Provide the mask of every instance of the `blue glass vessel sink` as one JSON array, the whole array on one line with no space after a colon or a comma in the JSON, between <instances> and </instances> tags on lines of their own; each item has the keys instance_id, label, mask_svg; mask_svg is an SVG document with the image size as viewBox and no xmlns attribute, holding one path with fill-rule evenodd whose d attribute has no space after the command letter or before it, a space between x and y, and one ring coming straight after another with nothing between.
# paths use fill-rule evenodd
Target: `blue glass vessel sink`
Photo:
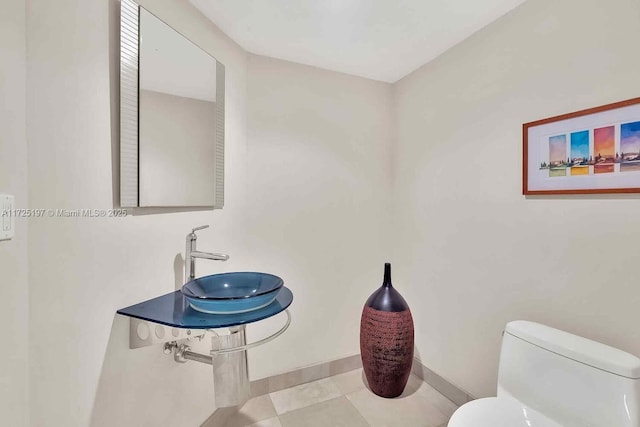
<instances>
[{"instance_id":1,"label":"blue glass vessel sink","mask_svg":"<svg viewBox=\"0 0 640 427\"><path fill-rule=\"evenodd\" d=\"M200 329L223 328L253 323L273 316L287 309L293 301L293 294L287 287L283 286L278 293L276 298L270 305L261 309L239 314L212 315L199 312L191 308L183 293L179 290L118 310L117 313L123 315L172 327L188 329Z\"/></svg>"},{"instance_id":2,"label":"blue glass vessel sink","mask_svg":"<svg viewBox=\"0 0 640 427\"><path fill-rule=\"evenodd\" d=\"M284 283L280 277L266 273L250 272L216 274L195 279L182 286L181 292L193 310L209 314L234 314L248 312L266 307L274 301Z\"/></svg>"}]
</instances>

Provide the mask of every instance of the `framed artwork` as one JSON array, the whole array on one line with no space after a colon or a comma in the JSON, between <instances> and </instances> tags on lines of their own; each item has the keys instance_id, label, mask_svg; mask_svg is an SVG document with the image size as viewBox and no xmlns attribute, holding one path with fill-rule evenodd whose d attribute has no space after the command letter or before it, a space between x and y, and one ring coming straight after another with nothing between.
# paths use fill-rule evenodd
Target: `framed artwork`
<instances>
[{"instance_id":1,"label":"framed artwork","mask_svg":"<svg viewBox=\"0 0 640 427\"><path fill-rule=\"evenodd\" d=\"M640 193L640 97L628 100L523 124L523 195L623 193Z\"/></svg>"}]
</instances>

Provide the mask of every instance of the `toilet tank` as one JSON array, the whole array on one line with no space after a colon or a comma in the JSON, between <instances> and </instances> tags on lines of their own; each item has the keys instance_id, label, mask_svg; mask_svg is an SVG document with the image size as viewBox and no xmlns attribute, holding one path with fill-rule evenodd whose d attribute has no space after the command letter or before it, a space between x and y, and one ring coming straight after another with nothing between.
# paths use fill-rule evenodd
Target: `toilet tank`
<instances>
[{"instance_id":1,"label":"toilet tank","mask_svg":"<svg viewBox=\"0 0 640 427\"><path fill-rule=\"evenodd\" d=\"M503 338L500 360L498 382L498 397L510 396L565 426L596 427L640 427L640 359L623 351L565 332L532 322L515 321L507 324Z\"/></svg>"}]
</instances>

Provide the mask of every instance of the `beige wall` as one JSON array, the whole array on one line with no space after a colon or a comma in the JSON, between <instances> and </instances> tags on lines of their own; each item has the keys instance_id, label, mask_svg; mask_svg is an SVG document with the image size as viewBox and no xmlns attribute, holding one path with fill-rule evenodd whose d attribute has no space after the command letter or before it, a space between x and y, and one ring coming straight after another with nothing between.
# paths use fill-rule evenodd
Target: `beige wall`
<instances>
[{"instance_id":1,"label":"beige wall","mask_svg":"<svg viewBox=\"0 0 640 427\"><path fill-rule=\"evenodd\" d=\"M141 89L139 95L139 194L140 206L214 206L214 193L215 171L211 166L215 160L216 136L216 106L215 102Z\"/></svg>"},{"instance_id":2,"label":"beige wall","mask_svg":"<svg viewBox=\"0 0 640 427\"><path fill-rule=\"evenodd\" d=\"M525 198L521 194L521 123L638 96L640 61L636 47L640 36L640 3L634 0L575 0L567 1L531 0L396 84L397 156L394 192L396 282L415 312L417 348L423 363L473 394L483 396L495 393L499 346L504 323L516 319L530 319L578 333L640 355L640 330L636 327L640 297L637 277L631 271L639 255L634 237L640 210L637 196L612 196Z\"/></svg>"},{"instance_id":3,"label":"beige wall","mask_svg":"<svg viewBox=\"0 0 640 427\"><path fill-rule=\"evenodd\" d=\"M193 363L178 366L157 347L128 350L128 320L114 315L119 308L171 291L179 285L184 236L193 225L212 224L198 239L201 249L231 253L228 264L200 262L198 274L254 269L280 273L295 293L292 328L276 341L250 352L251 379L358 353L358 320L364 299L380 284L381 266L394 248L394 282L410 303L416 322L418 353L427 366L477 395L493 394L501 329L506 321L521 317L568 329L640 354L638 334L633 326L639 297L633 277L618 273L637 259L629 233L640 210L635 196L525 199L520 195L520 127L523 122L638 95L638 3L631 0L554 2L539 0L529 2L393 86L245 53L184 1L144 0L142 4L215 55L226 67L227 200L223 211L137 211L140 215L110 219L32 219L29 224L29 348L32 426L116 426L198 425L214 410L210 368ZM112 208L118 186L117 2L30 0L27 15L27 98L29 206L33 208ZM3 139L24 140L24 114L0 127L0 178L19 199L26 197L26 150ZM19 224L17 240L0 243L2 272L8 258L14 284L7 298L17 304L7 320L16 326L16 346L27 310L25 223ZM14 35L1 40L18 53L9 66L19 83L24 64L19 21L12 18L0 31ZM25 360L15 357L0 379L20 388L26 371ZM248 329L252 340L277 326L277 319ZM25 90L14 84L0 87L4 91L19 105ZM26 388L9 396L12 408L24 407ZM394 241L387 233L394 217ZM18 424L27 415L16 410Z\"/></svg>"},{"instance_id":4,"label":"beige wall","mask_svg":"<svg viewBox=\"0 0 640 427\"><path fill-rule=\"evenodd\" d=\"M193 363L178 365L157 346L135 350L128 350L128 319L114 315L117 309L169 292L180 286L185 234L194 226L211 223L212 229L200 233L200 249L230 253L231 259L228 263L198 262L198 274L243 270L264 270L280 274L294 291L293 326L275 342L250 352L251 379L358 353L358 320L363 301L380 282L381 266L387 253L384 227L389 221L390 145L391 86L289 63L251 56L247 67L247 55L188 4L169 0L144 0L143 5L216 56L226 66L226 207L221 211L176 212L140 210L125 219L53 218L33 220L30 241L30 333L33 426L120 426L199 425L214 409L210 367ZM113 31L117 29L117 2L31 0L28 16L28 84L29 150L30 202L31 207L109 209L117 198L118 112L113 103L117 98L117 40ZM250 339L256 339L276 329L283 319L275 319L249 328Z\"/></svg>"},{"instance_id":5,"label":"beige wall","mask_svg":"<svg viewBox=\"0 0 640 427\"><path fill-rule=\"evenodd\" d=\"M27 258L27 220L20 218L15 220L16 227L14 240L0 241L0 299L3 308L0 312L0 323L4 331L5 349L0 354L0 412L2 419L0 423L17 427L26 426L28 419L28 291ZM14 195L17 208L27 208L27 152L25 118L25 69L26 65L25 0L0 2L0 193Z\"/></svg>"},{"instance_id":6,"label":"beige wall","mask_svg":"<svg viewBox=\"0 0 640 427\"><path fill-rule=\"evenodd\" d=\"M255 266L281 275L294 292L293 322L289 331L275 342L255 350L250 361L252 375L262 377L306 365L326 361L359 353L359 321L364 300L381 284L383 263L391 254L386 232L390 219L389 199L392 98L391 85L256 55L248 55L248 158L249 206L247 224L249 249ZM266 322L256 329L256 336L276 327Z\"/></svg>"},{"instance_id":7,"label":"beige wall","mask_svg":"<svg viewBox=\"0 0 640 427\"><path fill-rule=\"evenodd\" d=\"M115 315L117 309L175 290L186 235L194 225L211 224L213 228L202 233L199 242L203 249L230 253L233 259L226 264L201 262L198 269L201 274L245 268L249 264L241 226L246 210L246 160L245 53L186 2L170 0L147 0L141 3L212 53L227 67L227 197L225 210L188 212L140 211L154 215L137 215L124 218L49 218L30 221L30 292L31 406L32 426L197 426L213 412L213 394L210 367L197 364L178 365L157 346L136 350L128 350L128 320ZM112 209L118 183L118 86L117 1L73 0L62 2L31 0L28 12L28 102L30 207Z\"/></svg>"}]
</instances>

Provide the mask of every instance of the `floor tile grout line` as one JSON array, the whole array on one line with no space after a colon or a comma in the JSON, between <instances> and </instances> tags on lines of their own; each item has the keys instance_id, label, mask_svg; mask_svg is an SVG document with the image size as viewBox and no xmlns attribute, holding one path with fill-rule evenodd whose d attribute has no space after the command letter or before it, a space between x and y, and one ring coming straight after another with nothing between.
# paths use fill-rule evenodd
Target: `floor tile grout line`
<instances>
[{"instance_id":1,"label":"floor tile grout line","mask_svg":"<svg viewBox=\"0 0 640 427\"><path fill-rule=\"evenodd\" d=\"M281 418L282 416L298 411L306 410L312 407L317 406L324 404L333 400L344 398L362 419L366 423L368 427L372 427L372 426L364 415L358 409L348 398L346 394L345 395L337 396L327 400L315 403L311 405L304 407L298 408L294 410L287 412L277 416L279 421L282 425Z\"/></svg>"},{"instance_id":2,"label":"floor tile grout line","mask_svg":"<svg viewBox=\"0 0 640 427\"><path fill-rule=\"evenodd\" d=\"M291 412L325 402L342 396L341 392L335 381L331 380L331 377L326 377L284 389L269 393L269 397L274 405L274 407L278 416L281 416ZM333 386L336 395L327 396L323 396L318 400L312 403L305 404L302 406L292 408L285 411L281 413L278 412L278 407L273 399L273 395L285 392L285 391L294 389L298 389L302 391L306 387L314 387L310 385L314 383L317 385L321 383L325 384L329 384Z\"/></svg>"},{"instance_id":3,"label":"floor tile grout line","mask_svg":"<svg viewBox=\"0 0 640 427\"><path fill-rule=\"evenodd\" d=\"M347 394L344 395L344 396L352 407L354 407L357 412L362 418L369 427L373 427L371 425L363 413L359 410L357 406L353 404L353 403L349 398Z\"/></svg>"},{"instance_id":4,"label":"floor tile grout line","mask_svg":"<svg viewBox=\"0 0 640 427\"><path fill-rule=\"evenodd\" d=\"M373 426L359 407L355 405L349 395L362 391L362 389L352 390L347 386L345 388L345 382L341 379L340 381L336 380L337 377L347 373L339 373L323 378L311 381L306 384L324 381L333 385L335 390L337 390L337 394L326 399L318 401L314 403L287 411L281 414L277 412L273 397L273 394L278 393L287 389L267 393L268 401L271 405L275 413L274 418L282 426L282 417L289 413L323 404L332 400L344 398L350 407L355 410L354 412L359 415L366 425L370 427ZM458 406L446 396L444 395L419 376L412 373L416 380L426 386L453 406ZM446 412L437 405L431 405L433 410L447 420L449 417ZM299 384L288 388L293 389L301 386L305 384ZM446 426L446 422L444 425L439 424L438 427ZM372 393L366 386L364 387Z\"/></svg>"}]
</instances>

